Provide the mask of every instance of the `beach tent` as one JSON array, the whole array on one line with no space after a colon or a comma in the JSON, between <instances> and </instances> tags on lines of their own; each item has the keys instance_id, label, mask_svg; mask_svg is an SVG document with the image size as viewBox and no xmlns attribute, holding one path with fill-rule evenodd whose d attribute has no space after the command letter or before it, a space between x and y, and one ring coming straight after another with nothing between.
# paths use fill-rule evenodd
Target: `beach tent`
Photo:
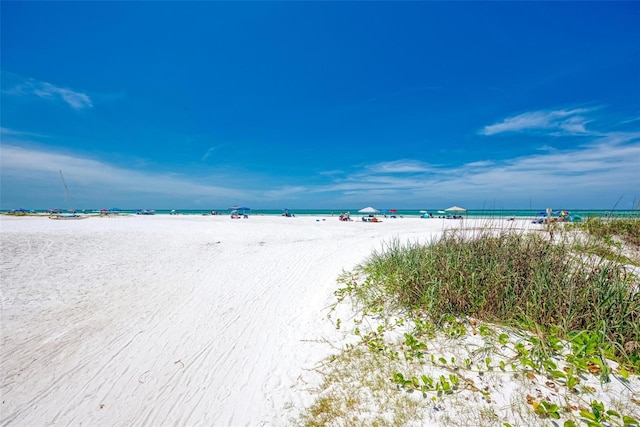
<instances>
[{"instance_id":1,"label":"beach tent","mask_svg":"<svg viewBox=\"0 0 640 427\"><path fill-rule=\"evenodd\" d=\"M361 213L377 213L381 212L379 210L374 208L370 206L359 210L358 212Z\"/></svg>"},{"instance_id":2,"label":"beach tent","mask_svg":"<svg viewBox=\"0 0 640 427\"><path fill-rule=\"evenodd\" d=\"M451 212L462 213L467 212L467 209L465 209L461 207L456 206L452 206L452 207L445 209L445 212Z\"/></svg>"}]
</instances>

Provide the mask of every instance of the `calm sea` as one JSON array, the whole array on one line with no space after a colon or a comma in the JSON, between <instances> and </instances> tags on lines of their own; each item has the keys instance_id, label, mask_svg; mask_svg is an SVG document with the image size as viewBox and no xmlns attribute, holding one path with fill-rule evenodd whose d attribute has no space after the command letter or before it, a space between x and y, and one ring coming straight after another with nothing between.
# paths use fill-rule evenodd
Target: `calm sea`
<instances>
[{"instance_id":1,"label":"calm sea","mask_svg":"<svg viewBox=\"0 0 640 427\"><path fill-rule=\"evenodd\" d=\"M534 217L542 213L545 209L537 210L470 210L463 214L467 217L490 218L525 218ZM584 219L591 217L640 217L640 210L570 210L570 214L579 216ZM358 213L359 207L350 209L289 209L290 213L296 216L337 216L341 213L350 212L351 216L356 217L362 215ZM449 214L441 210L435 209L418 210L400 209L394 212L381 210L380 215L394 215L398 217L420 217L426 213L430 213L437 217ZM193 210L188 209L182 210L154 210L154 215L170 215L176 213L182 215L211 215L213 211L221 215L230 215L230 209L224 209ZM245 210L247 215L259 215L280 216L284 213L282 209L273 210L267 209ZM123 209L116 212L124 214L136 214L142 210L131 210ZM99 210L86 210L83 212L90 213L99 212ZM46 210L37 210L37 211L45 214Z\"/></svg>"}]
</instances>

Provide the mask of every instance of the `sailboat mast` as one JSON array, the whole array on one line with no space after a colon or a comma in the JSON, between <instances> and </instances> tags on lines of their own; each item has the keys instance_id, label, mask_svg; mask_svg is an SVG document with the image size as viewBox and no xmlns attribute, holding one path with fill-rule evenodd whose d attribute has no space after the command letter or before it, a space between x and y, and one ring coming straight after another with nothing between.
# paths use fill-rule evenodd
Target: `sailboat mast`
<instances>
[{"instance_id":1,"label":"sailboat mast","mask_svg":"<svg viewBox=\"0 0 640 427\"><path fill-rule=\"evenodd\" d=\"M66 196L68 204L69 210L71 213L73 210L71 202L71 199L67 185L63 175L62 170L59 170L59 171L61 178L65 191Z\"/></svg>"}]
</instances>

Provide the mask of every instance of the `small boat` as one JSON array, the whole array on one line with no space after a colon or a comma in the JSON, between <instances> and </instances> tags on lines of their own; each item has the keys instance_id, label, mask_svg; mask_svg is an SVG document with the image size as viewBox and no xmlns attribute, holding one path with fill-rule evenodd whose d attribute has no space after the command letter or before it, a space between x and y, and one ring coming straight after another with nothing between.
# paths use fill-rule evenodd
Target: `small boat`
<instances>
[{"instance_id":1,"label":"small boat","mask_svg":"<svg viewBox=\"0 0 640 427\"><path fill-rule=\"evenodd\" d=\"M82 215L70 213L68 214L62 214L50 215L49 218L55 220L73 220L84 219L89 218L89 215Z\"/></svg>"},{"instance_id":2,"label":"small boat","mask_svg":"<svg viewBox=\"0 0 640 427\"><path fill-rule=\"evenodd\" d=\"M88 215L84 215L76 214L74 209L70 208L69 211L71 213L59 213L60 209L56 209L57 212L49 216L50 219L59 220L74 220L85 219L89 217ZM62 171L60 169L60 175L62 182L64 186L65 192L69 204L71 207L71 199L68 188L63 175Z\"/></svg>"}]
</instances>

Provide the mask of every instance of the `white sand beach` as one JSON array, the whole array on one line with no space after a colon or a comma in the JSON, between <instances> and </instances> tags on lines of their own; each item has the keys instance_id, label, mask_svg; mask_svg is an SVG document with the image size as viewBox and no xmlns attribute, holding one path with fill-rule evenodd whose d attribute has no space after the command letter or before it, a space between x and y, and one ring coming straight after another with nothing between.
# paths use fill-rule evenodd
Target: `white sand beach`
<instances>
[{"instance_id":1,"label":"white sand beach","mask_svg":"<svg viewBox=\"0 0 640 427\"><path fill-rule=\"evenodd\" d=\"M232 426L291 425L291 417L314 399L308 388L318 379L312 368L331 353L340 350L344 337L327 318L329 308L335 301L336 280L343 270L351 269L392 239L426 242L439 235L445 228L462 226L460 220L406 218L386 219L381 223L341 222L335 217L255 217L231 220L228 216L157 216L94 217L79 221L52 221L46 217L0 217L2 299L0 424L22 426L47 425L187 425ZM525 220L504 222L505 227L538 227ZM464 219L465 227L483 226L483 220Z\"/></svg>"},{"instance_id":2,"label":"white sand beach","mask_svg":"<svg viewBox=\"0 0 640 427\"><path fill-rule=\"evenodd\" d=\"M344 269L350 269L392 238L427 241L446 227L459 227L458 220L390 218L381 223L341 222L335 217L252 217L235 221L226 216L128 216L112 218L91 218L79 221L53 221L47 218L1 216L2 333L1 423L15 425L269 425L286 424L288 404L303 405L308 398L299 379L335 348L324 342L337 338L336 330L326 318L328 308L335 300L336 279Z\"/></svg>"}]
</instances>

